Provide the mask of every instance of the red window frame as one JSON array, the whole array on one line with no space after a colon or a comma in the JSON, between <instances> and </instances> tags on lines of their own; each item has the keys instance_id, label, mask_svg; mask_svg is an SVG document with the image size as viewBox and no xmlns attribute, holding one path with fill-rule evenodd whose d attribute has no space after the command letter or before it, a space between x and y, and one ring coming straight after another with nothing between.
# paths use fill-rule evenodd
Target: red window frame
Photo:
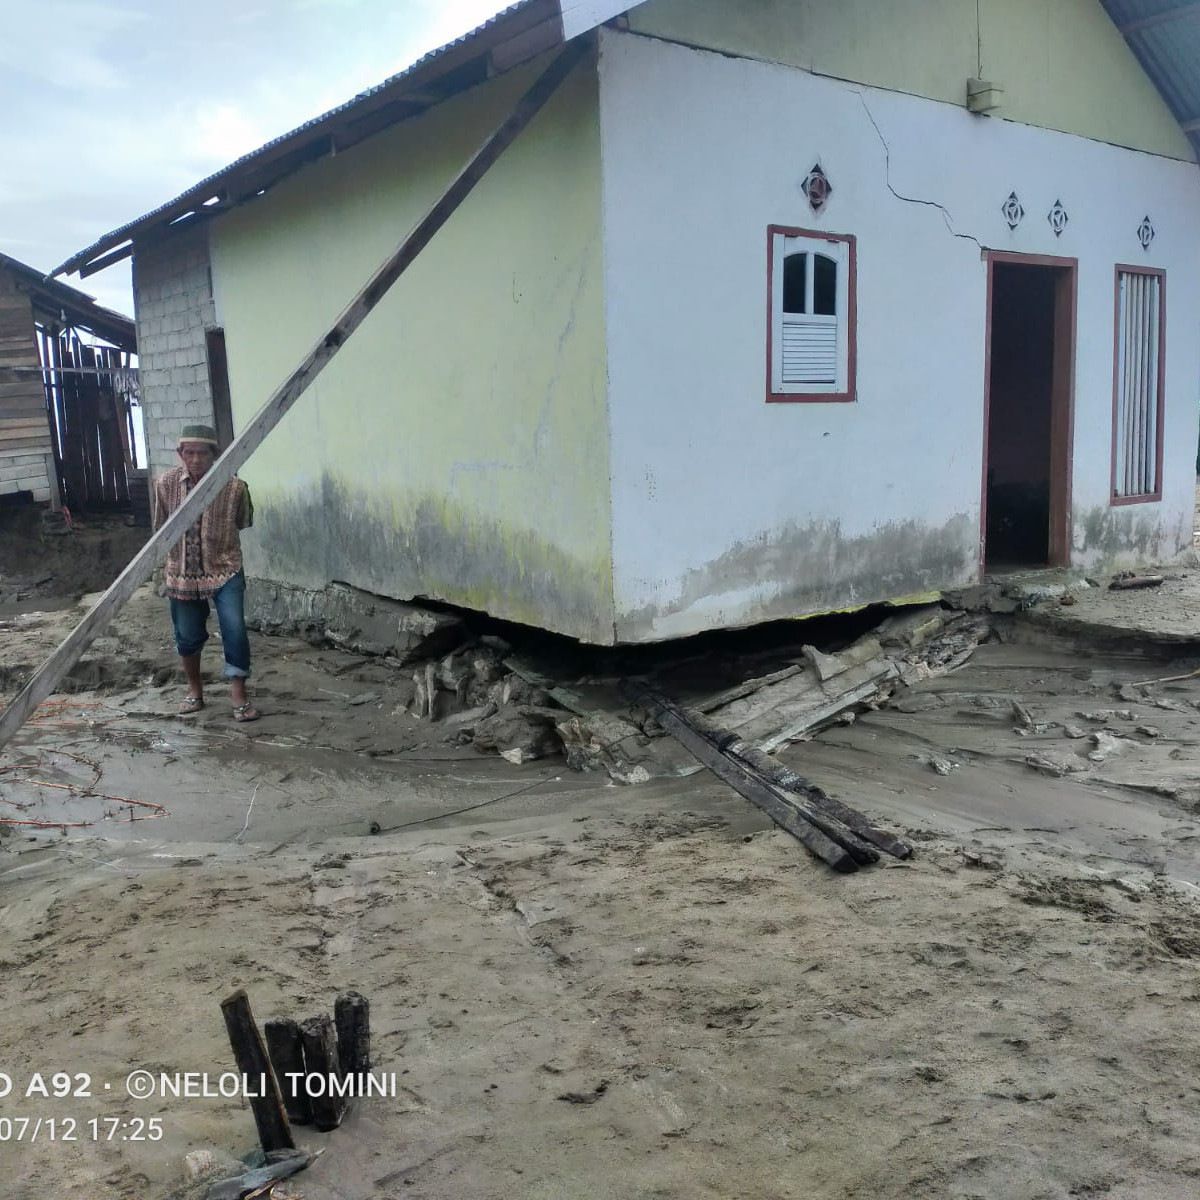
<instances>
[{"instance_id":1,"label":"red window frame","mask_svg":"<svg viewBox=\"0 0 1200 1200\"><path fill-rule=\"evenodd\" d=\"M857 240L855 235L835 234L827 231L777 225L769 225L767 231L767 274L766 403L853 403L856 399L857 302ZM847 268L846 341L847 347L846 390L842 392L816 393L775 392L772 387L775 316L772 305L774 282L774 241L777 236L807 238L816 241L827 241L847 243Z\"/></svg>"},{"instance_id":2,"label":"red window frame","mask_svg":"<svg viewBox=\"0 0 1200 1200\"><path fill-rule=\"evenodd\" d=\"M1142 265L1116 264L1114 271L1114 318L1112 428L1110 493L1110 506L1160 502L1163 494L1163 480L1166 343L1167 310L1166 301L1166 270ZM1126 496L1117 496L1117 482L1119 398L1120 382L1118 372L1121 329L1120 282L1122 273L1159 277L1158 373L1156 407L1155 492Z\"/></svg>"}]
</instances>

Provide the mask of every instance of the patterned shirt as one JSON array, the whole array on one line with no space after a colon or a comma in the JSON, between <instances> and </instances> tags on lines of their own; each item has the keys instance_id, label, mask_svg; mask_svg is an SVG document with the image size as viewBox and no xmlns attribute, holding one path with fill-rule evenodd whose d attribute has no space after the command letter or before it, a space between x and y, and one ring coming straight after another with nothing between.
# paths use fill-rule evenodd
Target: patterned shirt
<instances>
[{"instance_id":1,"label":"patterned shirt","mask_svg":"<svg viewBox=\"0 0 1200 1200\"><path fill-rule=\"evenodd\" d=\"M220 489L201 517L167 555L164 570L164 581L167 593L172 598L186 600L209 598L243 568L239 531L253 524L253 506L247 484L235 477ZM154 530L158 530L183 502L194 486L184 467L176 467L164 473L155 485Z\"/></svg>"}]
</instances>

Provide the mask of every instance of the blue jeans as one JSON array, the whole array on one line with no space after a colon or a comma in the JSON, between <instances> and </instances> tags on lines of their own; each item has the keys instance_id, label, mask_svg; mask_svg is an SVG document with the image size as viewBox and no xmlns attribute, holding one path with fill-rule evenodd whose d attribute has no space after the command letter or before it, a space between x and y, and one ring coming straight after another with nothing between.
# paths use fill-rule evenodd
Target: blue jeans
<instances>
[{"instance_id":1,"label":"blue jeans","mask_svg":"<svg viewBox=\"0 0 1200 1200\"><path fill-rule=\"evenodd\" d=\"M212 596L212 604L216 610L225 657L224 676L229 677L248 677L250 673L250 649L244 616L245 575L239 571ZM208 638L207 626L210 604L208 599L184 600L170 598L170 609L177 652L183 657L198 655Z\"/></svg>"}]
</instances>

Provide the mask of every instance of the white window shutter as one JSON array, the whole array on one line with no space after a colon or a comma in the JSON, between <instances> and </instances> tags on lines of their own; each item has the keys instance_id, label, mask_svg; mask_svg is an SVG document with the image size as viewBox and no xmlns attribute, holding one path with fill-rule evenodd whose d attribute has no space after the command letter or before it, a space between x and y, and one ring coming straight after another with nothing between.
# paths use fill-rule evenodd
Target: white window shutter
<instances>
[{"instance_id":1,"label":"white window shutter","mask_svg":"<svg viewBox=\"0 0 1200 1200\"><path fill-rule=\"evenodd\" d=\"M1121 271L1119 277L1117 361L1116 466L1115 493L1117 497L1153 495L1158 489L1157 466L1160 325L1161 317L1161 278L1157 275Z\"/></svg>"},{"instance_id":2,"label":"white window shutter","mask_svg":"<svg viewBox=\"0 0 1200 1200\"><path fill-rule=\"evenodd\" d=\"M784 314L782 321L782 383L787 384L821 384L836 385L838 376L838 317Z\"/></svg>"}]
</instances>

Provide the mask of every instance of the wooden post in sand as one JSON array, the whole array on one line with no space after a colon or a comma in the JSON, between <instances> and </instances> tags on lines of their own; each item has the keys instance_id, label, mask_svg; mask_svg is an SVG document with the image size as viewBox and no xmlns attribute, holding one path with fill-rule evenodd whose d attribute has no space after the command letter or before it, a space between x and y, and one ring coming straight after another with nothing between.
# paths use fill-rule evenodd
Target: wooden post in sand
<instances>
[{"instance_id":1,"label":"wooden post in sand","mask_svg":"<svg viewBox=\"0 0 1200 1200\"><path fill-rule=\"evenodd\" d=\"M274 1018L264 1022L264 1031L268 1053L277 1079L280 1084L284 1105L290 1122L294 1124L312 1124L311 1104L303 1080L305 1069L301 1031L297 1021L284 1018Z\"/></svg>"},{"instance_id":2,"label":"wooden post in sand","mask_svg":"<svg viewBox=\"0 0 1200 1200\"><path fill-rule=\"evenodd\" d=\"M370 1046L369 1001L357 991L349 991L338 996L335 1002L334 1016L336 1025L339 1059L343 1074L347 1076L362 1076L370 1071ZM356 1084L356 1094L361 1094L361 1084Z\"/></svg>"},{"instance_id":3,"label":"wooden post in sand","mask_svg":"<svg viewBox=\"0 0 1200 1200\"><path fill-rule=\"evenodd\" d=\"M346 1110L346 1099L340 1095L331 1094L339 1085L343 1076L340 1064L334 1022L327 1013L305 1020L301 1025L306 1070L314 1083L310 1096L314 1124L318 1130L327 1131L338 1127ZM319 1091L320 1095L312 1094Z\"/></svg>"},{"instance_id":4,"label":"wooden post in sand","mask_svg":"<svg viewBox=\"0 0 1200 1200\"><path fill-rule=\"evenodd\" d=\"M248 1094L263 1150L268 1153L275 1150L295 1149L295 1145L276 1079L261 1036L253 1017L247 994L244 989L239 989L220 1004L237 1066L248 1085Z\"/></svg>"}]
</instances>

